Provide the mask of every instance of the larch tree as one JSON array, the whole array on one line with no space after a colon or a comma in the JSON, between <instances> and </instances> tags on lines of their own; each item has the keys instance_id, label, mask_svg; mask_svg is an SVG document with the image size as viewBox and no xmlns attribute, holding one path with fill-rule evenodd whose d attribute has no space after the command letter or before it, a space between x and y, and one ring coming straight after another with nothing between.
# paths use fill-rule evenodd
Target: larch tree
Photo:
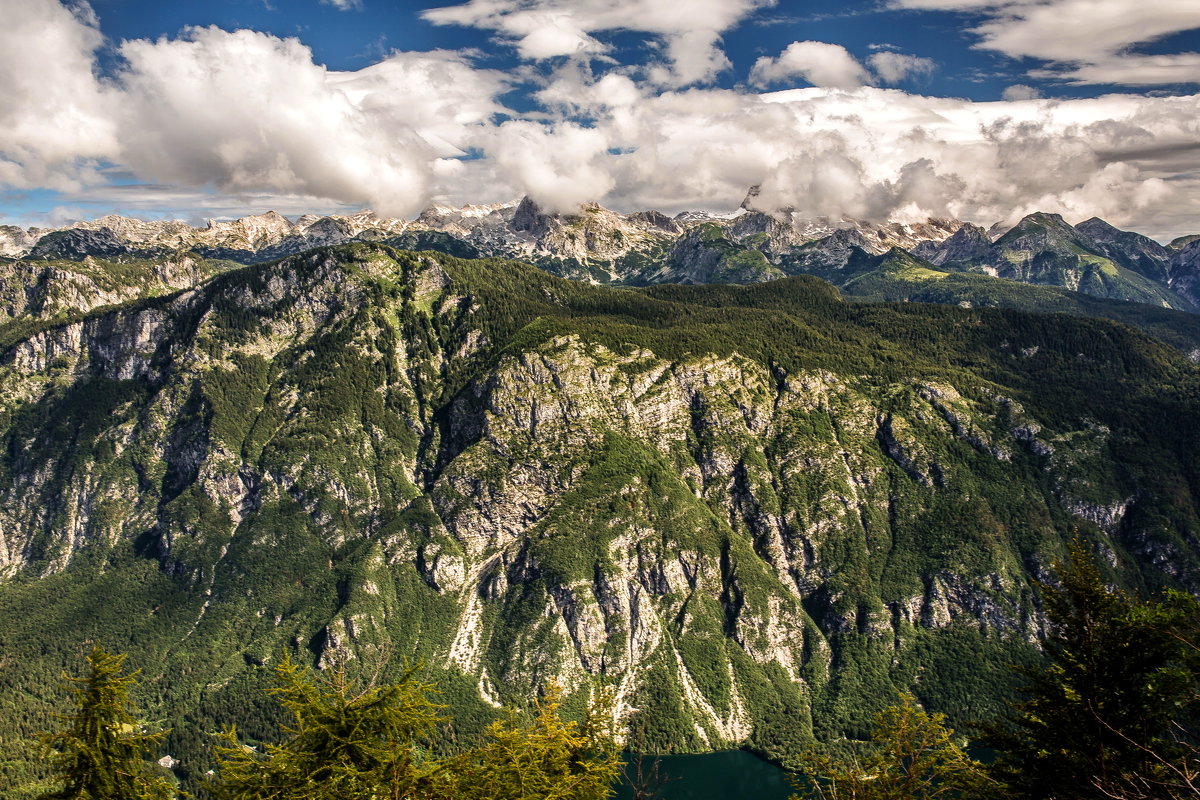
<instances>
[{"instance_id":1,"label":"larch tree","mask_svg":"<svg viewBox=\"0 0 1200 800\"><path fill-rule=\"evenodd\" d=\"M56 779L61 788L43 795L43 800L168 800L177 796L177 792L160 769L149 761L164 732L146 733L132 709L130 690L136 683L136 673L122 674L126 657L110 653L97 645L87 655L88 675L81 677L65 676L70 681L74 712L61 717L63 724L60 730L43 734L40 738L48 752Z\"/></svg>"}]
</instances>

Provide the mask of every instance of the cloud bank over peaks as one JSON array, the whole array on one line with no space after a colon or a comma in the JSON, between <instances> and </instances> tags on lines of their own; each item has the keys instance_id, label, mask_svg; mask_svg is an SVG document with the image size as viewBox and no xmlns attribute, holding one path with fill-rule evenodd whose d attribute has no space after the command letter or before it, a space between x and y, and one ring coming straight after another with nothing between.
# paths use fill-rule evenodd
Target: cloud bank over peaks
<instances>
[{"instance_id":1,"label":"cloud bank over peaks","mask_svg":"<svg viewBox=\"0 0 1200 800\"><path fill-rule=\"evenodd\" d=\"M1197 98L1147 98L1117 95L1091 100L977 103L909 94L898 90L863 87L852 90L808 88L759 95L723 90L692 90L651 95L634 105L605 112L594 126L610 145L590 162L614 178L614 189L600 201L626 209L652 207L671 212L691 207L732 209L750 184L761 185L757 206L766 211L790 207L800 216L841 216L912 221L935 215L987 222L1016 218L1039 209L1082 219L1097 213L1121 224L1137 224L1159 233L1165 226L1194 227L1197 213L1194 167L1183 169L1150 145L1193 141L1200 132Z\"/></svg>"},{"instance_id":2,"label":"cloud bank over peaks","mask_svg":"<svg viewBox=\"0 0 1200 800\"><path fill-rule=\"evenodd\" d=\"M661 85L649 72L586 57L559 59L528 71L539 83L526 97L534 109L520 115L500 103L515 81L511 74L477 67L467 54L446 51L396 52L356 72L328 70L299 39L246 30L191 27L176 37L113 43L122 61L109 77L97 77L96 52L103 40L87 8L72 11L53 0L20 0L0 32L0 183L10 189L57 187L64 206L127 209L228 209L227 216L250 211L372 206L380 215L411 216L433 200L459 203L504 201L527 194L551 211L571 211L593 200L622 211L733 210L756 184L760 209L792 209L798 215L909 221L943 215L987 224L1041 209L1080 219L1095 215L1157 235L1193 232L1200 214L1200 173L1194 144L1200 140L1200 96L1158 97L1124 94L1073 100L1040 99L1030 87L1012 86L1001 103L933 97L870 85L918 78L932 66L926 60L879 47L863 65L837 44L800 41L754 65L754 81L778 86L799 78L822 85L778 91ZM641 26L662 36L669 57L669 38L725 30L752 2L699 5L691 29L668 11ZM518 12L556 9L548 0L492 0L497 26ZM571 28L587 35L619 25L585 2L568 6L595 15ZM439 11L480 15L486 7L477 1ZM660 68L683 69L668 58Z\"/></svg>"}]
</instances>

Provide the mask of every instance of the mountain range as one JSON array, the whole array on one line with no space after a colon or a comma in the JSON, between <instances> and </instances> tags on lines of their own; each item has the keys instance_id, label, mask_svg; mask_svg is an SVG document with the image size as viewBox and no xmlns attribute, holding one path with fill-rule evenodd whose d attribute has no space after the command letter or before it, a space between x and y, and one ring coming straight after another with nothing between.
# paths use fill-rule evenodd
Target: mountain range
<instances>
[{"instance_id":1,"label":"mountain range","mask_svg":"<svg viewBox=\"0 0 1200 800\"><path fill-rule=\"evenodd\" d=\"M577 709L596 682L613 686L622 718L650 750L691 752L747 745L781 760L812 742L866 736L873 713L907 690L960 725L997 714L1012 693L1011 663L1037 664L1045 623L1038 592L1074 535L1089 541L1112 583L1145 589L1200 586L1200 315L1194 313L1197 240L1165 246L1094 220L1075 226L1039 213L1000 233L948 220L911 226L811 223L745 210L728 218L583 209L578 215L547 215L528 200L498 207L433 208L411 223L359 215L290 221L274 213L201 227L108 218L52 232L5 231L9 256L0 266L0 655L0 781L30 797L42 773L24 743L64 701L56 679L90 639L129 653L147 677L146 713L171 729L162 753L193 792L211 764L212 732L234 722L252 740L268 738L279 717L261 692L283 652L320 664L370 664L389 674L419 661L441 684L463 738L553 677Z\"/></svg>"},{"instance_id":2,"label":"mountain range","mask_svg":"<svg viewBox=\"0 0 1200 800\"><path fill-rule=\"evenodd\" d=\"M306 215L292 221L274 212L193 228L179 221L145 221L112 215L54 230L0 227L0 255L13 259L156 258L182 253L246 264L261 263L316 247L355 241L377 241L408 249L431 249L462 257L501 257L518 259L563 276L614 285L753 283L793 274L816 274L844 288L864 272L865 261L846 273L846 263L855 252L877 256L900 248L934 272L994 277L1034 285L1058 287L1102 298L1128 300L1195 312L1200 305L1200 247L1195 236L1182 237L1167 245L1093 218L1072 227L1056 214L1032 213L1007 230L994 225L991 231L962 221L933 219L917 224L874 224L856 220L800 219L787 209L766 213L753 209L753 189L737 212L722 216L690 211L671 217L652 211L624 215L589 203L574 214L545 214L529 199L504 204L430 207L415 220L384 219L368 211L341 216Z\"/></svg>"},{"instance_id":3,"label":"mountain range","mask_svg":"<svg viewBox=\"0 0 1200 800\"><path fill-rule=\"evenodd\" d=\"M1033 213L1011 227L995 225L989 229L955 220L879 224L850 219L802 219L786 208L768 214L754 209L754 189L734 214L687 212L671 217L652 211L624 215L590 203L574 214L546 214L529 198L504 204L430 207L415 220L384 219L368 211L342 216L305 215L293 221L273 212L193 228L179 221L146 221L112 215L54 230L0 226L0 257L24 277L8 283L8 314L76 310L189 285L204 272L270 261L321 246L366 241L412 250L429 250L464 258L497 257L520 260L560 276L613 286L728 283L751 284L807 273L829 281L850 298L1003 307L1108 318L1141 328L1200 360L1200 320L1192 312L1200 311L1200 233L1164 244L1093 218L1072 227L1056 214ZM87 264L96 260L122 263L131 283L117 288L110 275L95 285ZM134 279L145 269L157 274ZM61 291L63 300L46 296Z\"/></svg>"}]
</instances>

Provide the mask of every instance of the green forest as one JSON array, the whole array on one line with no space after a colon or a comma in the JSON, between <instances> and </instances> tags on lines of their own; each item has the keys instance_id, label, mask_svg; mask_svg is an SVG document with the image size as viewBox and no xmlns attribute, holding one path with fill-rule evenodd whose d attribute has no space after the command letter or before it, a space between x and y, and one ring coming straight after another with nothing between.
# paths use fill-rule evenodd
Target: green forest
<instances>
[{"instance_id":1,"label":"green forest","mask_svg":"<svg viewBox=\"0 0 1200 800\"><path fill-rule=\"evenodd\" d=\"M528 699L559 685L555 714L585 727L590 700L604 689L649 752L692 753L745 746L797 771L805 758L830 758L824 791L870 757L870 738L938 717L958 747L985 722L1004 720L1025 679L1009 667L1042 667L1053 576L1076 534L1085 540L1105 586L1169 618L1169 598L1200 584L1200 429L1200 374L1175 343L1114 320L998 308L855 301L814 276L749 286L601 287L558 278L528 265L363 243L316 250L248 268L215 265L193 289L155 292L84 312L21 315L0 325L0 718L0 780L21 800L54 790L55 766L30 744L71 702L60 675L78 675L94 643L126 655L140 682L130 689L153 756L177 759L166 779L198 797L234 745L215 736L235 725L239 742L266 748L297 723L280 701L278 666L285 657L316 687L342 664L374 664L373 687L434 684L438 721L410 758L425 765L485 746L496 724L520 727L506 708L536 719Z\"/></svg>"},{"instance_id":2,"label":"green forest","mask_svg":"<svg viewBox=\"0 0 1200 800\"><path fill-rule=\"evenodd\" d=\"M1045 798L1186 798L1200 790L1200 752L1195 717L1200 708L1200 601L1176 591L1147 600L1106 586L1083 540L1076 540L1044 594L1051 629L1044 664L1017 670L1026 678L1007 717L977 722L975 739L995 749L989 764L978 761L964 749L964 736L947 726L945 714L925 712L910 693L877 715L868 740L809 748L787 763L797 790L794 800L958 798L962 800ZM232 728L216 734L216 769L207 774L199 793L223 800L313 800L401 798L507 800L600 800L609 796L619 776L637 781L621 764L620 723L611 691L596 685L579 721L565 720L560 688L550 683L525 709L511 709L473 740L455 740L434 685L420 680L418 667L385 684L371 665L342 663L318 674L286 657L275 669L270 695L285 720L262 742ZM135 717L132 696L138 676L125 670L125 658L93 646L83 675L69 678L72 710L59 716L58 727L39 736L50 790L29 792L42 800L164 800L181 797L171 758L156 759L167 733ZM654 798L662 786L649 781L632 785L637 798Z\"/></svg>"}]
</instances>

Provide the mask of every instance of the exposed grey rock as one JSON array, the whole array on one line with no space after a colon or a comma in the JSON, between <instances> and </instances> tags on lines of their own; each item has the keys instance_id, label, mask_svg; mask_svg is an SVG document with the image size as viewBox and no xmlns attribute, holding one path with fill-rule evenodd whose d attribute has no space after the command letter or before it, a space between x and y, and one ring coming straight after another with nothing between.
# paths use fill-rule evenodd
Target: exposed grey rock
<instances>
[{"instance_id":1,"label":"exposed grey rock","mask_svg":"<svg viewBox=\"0 0 1200 800\"><path fill-rule=\"evenodd\" d=\"M96 230L72 229L52 232L45 235L34 245L29 254L31 258L78 260L87 256L106 257L114 257L128 254L132 250L108 228L101 228Z\"/></svg>"},{"instance_id":2,"label":"exposed grey rock","mask_svg":"<svg viewBox=\"0 0 1200 800\"><path fill-rule=\"evenodd\" d=\"M1093 217L1075 226L1075 230L1090 238L1104 254L1116 262L1156 282L1167 283L1168 269L1172 254L1170 250L1152 239L1134 232L1120 230L1099 218Z\"/></svg>"},{"instance_id":3,"label":"exposed grey rock","mask_svg":"<svg viewBox=\"0 0 1200 800\"><path fill-rule=\"evenodd\" d=\"M982 227L965 223L961 228L948 238L940 242L925 241L917 245L911 253L937 266L959 263L966 263L986 258L991 253L991 243Z\"/></svg>"},{"instance_id":4,"label":"exposed grey rock","mask_svg":"<svg viewBox=\"0 0 1200 800\"><path fill-rule=\"evenodd\" d=\"M1196 307L1200 309L1200 239L1196 239L1185 245L1173 255L1169 268L1171 289L1194 303Z\"/></svg>"}]
</instances>

